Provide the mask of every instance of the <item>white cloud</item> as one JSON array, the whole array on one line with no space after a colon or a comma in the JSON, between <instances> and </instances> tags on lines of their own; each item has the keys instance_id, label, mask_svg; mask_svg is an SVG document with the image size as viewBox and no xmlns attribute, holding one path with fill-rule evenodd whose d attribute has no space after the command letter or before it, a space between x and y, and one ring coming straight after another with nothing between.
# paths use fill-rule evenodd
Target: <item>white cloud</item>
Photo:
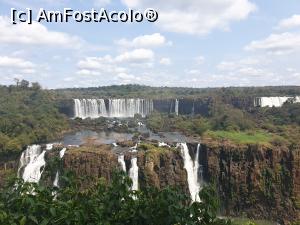
<instances>
[{"instance_id":1,"label":"white cloud","mask_svg":"<svg viewBox=\"0 0 300 225\"><path fill-rule=\"evenodd\" d=\"M116 61L122 63L126 62L133 63L144 63L151 62L154 58L154 53L153 51L149 49L145 49L141 48L142 49L136 49L132 51L128 51L121 54L115 58Z\"/></svg>"},{"instance_id":2,"label":"white cloud","mask_svg":"<svg viewBox=\"0 0 300 225\"><path fill-rule=\"evenodd\" d=\"M103 67L107 67L108 65L113 63L114 62L113 58L109 55L107 55L103 57L87 57L83 60L80 60L78 64L78 67L82 69L86 69L93 70L102 69Z\"/></svg>"},{"instance_id":3,"label":"white cloud","mask_svg":"<svg viewBox=\"0 0 300 225\"><path fill-rule=\"evenodd\" d=\"M9 4L12 6L19 8L24 8L28 7L30 8L37 9L42 6L46 8L46 6L61 6L65 4L70 0L67 0L31 0L27 0L26 3L24 1L14 0L0 0L1 3L1 1L5 3L5 4Z\"/></svg>"},{"instance_id":4,"label":"white cloud","mask_svg":"<svg viewBox=\"0 0 300 225\"><path fill-rule=\"evenodd\" d=\"M78 75L105 75L103 74L110 75L114 75L127 72L127 68L123 67L123 63L127 66L136 65L146 65L152 62L154 58L154 54L151 50L145 49L136 49L132 51L127 51L115 57L108 55L101 57L86 57L79 61L77 65L79 69L77 72Z\"/></svg>"},{"instance_id":5,"label":"white cloud","mask_svg":"<svg viewBox=\"0 0 300 225\"><path fill-rule=\"evenodd\" d=\"M217 65L217 69L222 72L233 75L237 77L241 77L239 76L245 77L270 76L274 74L267 69L266 69L269 62L268 60L264 60L264 57L259 57L255 58L247 58L234 61L223 61Z\"/></svg>"},{"instance_id":6,"label":"white cloud","mask_svg":"<svg viewBox=\"0 0 300 225\"><path fill-rule=\"evenodd\" d=\"M171 65L171 63L172 63L170 58L161 58L159 63L163 65Z\"/></svg>"},{"instance_id":7,"label":"white cloud","mask_svg":"<svg viewBox=\"0 0 300 225\"><path fill-rule=\"evenodd\" d=\"M298 27L300 28L300 15L294 15L289 18L288 18L281 20L276 28L277 29L288 29Z\"/></svg>"},{"instance_id":8,"label":"white cloud","mask_svg":"<svg viewBox=\"0 0 300 225\"><path fill-rule=\"evenodd\" d=\"M290 53L296 51L300 49L300 33L293 33L285 32L287 33L276 34L272 34L268 37L264 39L256 41L252 41L250 44L245 47L245 50L251 51L262 50L267 51L265 52L270 53L278 55Z\"/></svg>"},{"instance_id":9,"label":"white cloud","mask_svg":"<svg viewBox=\"0 0 300 225\"><path fill-rule=\"evenodd\" d=\"M88 86L94 84L90 82L92 78L96 83L108 84L119 84L138 83L145 82L146 78L142 75L145 69L147 70L152 63L154 63L154 54L152 50L146 49L137 49L130 51L126 51L118 55L114 56L108 55L100 57L86 57L78 61L77 65L78 69L76 73L76 80L82 80L83 75L85 81L84 86Z\"/></svg>"},{"instance_id":10,"label":"white cloud","mask_svg":"<svg viewBox=\"0 0 300 225\"><path fill-rule=\"evenodd\" d=\"M116 43L124 47L144 48L149 48L162 46L166 44L166 38L162 35L159 33L155 33L151 35L144 35L136 37L132 40L122 39L118 40Z\"/></svg>"},{"instance_id":11,"label":"white cloud","mask_svg":"<svg viewBox=\"0 0 300 225\"><path fill-rule=\"evenodd\" d=\"M88 76L109 75L113 75L119 73L125 72L126 68L119 66L116 62L110 55L107 55L103 57L87 57L84 59L79 61L78 64L79 71L77 71L78 76L79 75Z\"/></svg>"},{"instance_id":12,"label":"white cloud","mask_svg":"<svg viewBox=\"0 0 300 225\"><path fill-rule=\"evenodd\" d=\"M239 21L247 18L251 12L255 11L256 7L250 0L231 0L221 1L193 0L173 0L155 1L155 2L147 0L122 0L123 3L129 7L143 9L150 7L156 9L158 12L159 17L157 22L158 26L164 30L174 32L191 34L204 35L210 33L213 29L228 30L231 22Z\"/></svg>"},{"instance_id":13,"label":"white cloud","mask_svg":"<svg viewBox=\"0 0 300 225\"><path fill-rule=\"evenodd\" d=\"M188 70L185 72L191 75L199 75L200 74L200 70L194 69L190 69L192 70Z\"/></svg>"},{"instance_id":14,"label":"white cloud","mask_svg":"<svg viewBox=\"0 0 300 225\"><path fill-rule=\"evenodd\" d=\"M132 74L123 73L119 73L117 76L117 78L121 84L137 83L137 82L141 80L141 78Z\"/></svg>"},{"instance_id":15,"label":"white cloud","mask_svg":"<svg viewBox=\"0 0 300 225\"><path fill-rule=\"evenodd\" d=\"M195 59L194 59L197 65L198 64L199 65L204 63L205 59L205 57L203 56L197 56L199 57L195 57Z\"/></svg>"},{"instance_id":16,"label":"white cloud","mask_svg":"<svg viewBox=\"0 0 300 225\"><path fill-rule=\"evenodd\" d=\"M30 61L23 58L12 56L0 56L0 82L7 84L11 83L12 82L14 78L22 79L26 79L34 81L37 81L36 72L39 71L39 78L41 78L44 74L43 66L39 65L36 64Z\"/></svg>"},{"instance_id":17,"label":"white cloud","mask_svg":"<svg viewBox=\"0 0 300 225\"><path fill-rule=\"evenodd\" d=\"M0 68L17 68L29 71L30 70L32 70L35 66L35 64L29 61L27 61L21 58L13 57L4 56L0 56Z\"/></svg>"},{"instance_id":18,"label":"white cloud","mask_svg":"<svg viewBox=\"0 0 300 225\"><path fill-rule=\"evenodd\" d=\"M94 5L97 7L103 7L110 4L111 2L111 0L94 0Z\"/></svg>"},{"instance_id":19,"label":"white cloud","mask_svg":"<svg viewBox=\"0 0 300 225\"><path fill-rule=\"evenodd\" d=\"M0 16L0 44L15 44L38 45L44 45L57 46L67 48L73 48L77 49L81 47L84 41L79 38L80 37L70 35L66 33L62 32L51 31L47 29L44 25L40 24L41 23L34 22L30 25L22 23L14 25L10 23L9 19L6 17Z\"/></svg>"}]
</instances>

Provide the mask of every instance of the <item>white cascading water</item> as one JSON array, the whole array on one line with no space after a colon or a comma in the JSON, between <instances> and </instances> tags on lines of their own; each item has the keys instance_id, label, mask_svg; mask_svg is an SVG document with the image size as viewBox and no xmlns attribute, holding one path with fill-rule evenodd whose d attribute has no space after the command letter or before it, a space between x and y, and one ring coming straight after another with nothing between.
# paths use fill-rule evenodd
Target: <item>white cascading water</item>
<instances>
[{"instance_id":1,"label":"white cascading water","mask_svg":"<svg viewBox=\"0 0 300 225\"><path fill-rule=\"evenodd\" d=\"M117 143L112 143L113 147L117 147L118 146Z\"/></svg>"},{"instance_id":2,"label":"white cascading water","mask_svg":"<svg viewBox=\"0 0 300 225\"><path fill-rule=\"evenodd\" d=\"M108 107L105 103L105 99L74 99L74 107L75 117L84 118L82 119L89 118L108 117L115 118L113 117L122 118L134 117L135 114L139 114L144 117L153 111L153 101L148 99L108 99Z\"/></svg>"},{"instance_id":3,"label":"white cascading water","mask_svg":"<svg viewBox=\"0 0 300 225\"><path fill-rule=\"evenodd\" d=\"M171 146L166 143L164 142L159 142L158 145L158 147L169 147Z\"/></svg>"},{"instance_id":4,"label":"white cascading water","mask_svg":"<svg viewBox=\"0 0 300 225\"><path fill-rule=\"evenodd\" d=\"M179 101L177 98L175 101L175 113L178 117L179 111Z\"/></svg>"},{"instance_id":5,"label":"white cascading water","mask_svg":"<svg viewBox=\"0 0 300 225\"><path fill-rule=\"evenodd\" d=\"M53 184L54 187L59 187L58 180L59 182L59 174L57 170Z\"/></svg>"},{"instance_id":6,"label":"white cascading water","mask_svg":"<svg viewBox=\"0 0 300 225\"><path fill-rule=\"evenodd\" d=\"M120 164L123 171L126 172L126 166L124 158L124 155L119 155L118 158L118 163Z\"/></svg>"},{"instance_id":7,"label":"white cascading water","mask_svg":"<svg viewBox=\"0 0 300 225\"><path fill-rule=\"evenodd\" d=\"M44 149L43 152L40 145L31 145L33 146L28 146L26 150L22 153L20 160L20 165L18 171L19 176L21 177L20 174L21 169L24 168L23 174L22 175L22 179L26 182L31 182L38 183L41 177L44 168L46 163L44 158L45 156L46 151ZM50 151L51 148L47 146Z\"/></svg>"},{"instance_id":8,"label":"white cascading water","mask_svg":"<svg viewBox=\"0 0 300 225\"><path fill-rule=\"evenodd\" d=\"M59 181L59 173L57 170L56 174L53 184L53 186L58 187L59 187L59 183L58 185ZM59 153L60 159L62 159L65 153L66 149L67 148L63 148Z\"/></svg>"},{"instance_id":9,"label":"white cascading water","mask_svg":"<svg viewBox=\"0 0 300 225\"><path fill-rule=\"evenodd\" d=\"M181 143L180 145L181 149L181 153L184 161L184 168L186 169L187 173L187 179L190 193L192 201L194 202L195 201L200 202L199 193L201 187L200 182L198 176L198 172L199 164L198 160L200 148L200 144L198 144L196 153L194 161L192 159L189 153L189 151L188 147L186 143Z\"/></svg>"},{"instance_id":10,"label":"white cascading water","mask_svg":"<svg viewBox=\"0 0 300 225\"><path fill-rule=\"evenodd\" d=\"M293 97L289 97L283 96L285 97L260 97L255 99L254 104L255 106L264 107L282 107L284 103L285 103L289 100L291 100L295 103L299 103L300 102L300 98L299 96Z\"/></svg>"},{"instance_id":11,"label":"white cascading water","mask_svg":"<svg viewBox=\"0 0 300 225\"><path fill-rule=\"evenodd\" d=\"M135 157L134 156L131 160L131 168L129 170L129 176L131 179L133 183L132 186L131 190L138 190L138 171L137 158Z\"/></svg>"}]
</instances>

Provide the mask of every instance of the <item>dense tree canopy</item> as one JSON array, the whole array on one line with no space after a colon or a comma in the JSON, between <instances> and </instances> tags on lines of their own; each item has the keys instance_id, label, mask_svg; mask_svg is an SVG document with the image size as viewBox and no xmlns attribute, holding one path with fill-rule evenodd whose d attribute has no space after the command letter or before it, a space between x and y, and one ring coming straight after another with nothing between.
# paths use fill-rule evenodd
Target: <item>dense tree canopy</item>
<instances>
[{"instance_id":1,"label":"dense tree canopy","mask_svg":"<svg viewBox=\"0 0 300 225\"><path fill-rule=\"evenodd\" d=\"M230 221L218 218L216 214L219 206L214 189L207 187L202 190L200 194L202 202L197 202L190 204L190 198L176 190L168 188L161 190L154 188L147 188L142 191L130 191L132 181L121 172L115 172L111 184L106 184L102 179L98 184L83 191L78 191L78 186L65 177L63 187L59 188L55 188L45 187L20 181L16 185L15 183L2 192L0 199L0 224L13 225L17 224L24 225L67 225L80 225L84 224L93 225L138 225L142 224L153 225L171 225L180 224L185 225L226 224L230 224Z\"/></svg>"},{"instance_id":2,"label":"dense tree canopy","mask_svg":"<svg viewBox=\"0 0 300 225\"><path fill-rule=\"evenodd\" d=\"M29 86L29 82L24 80L18 81L17 85L13 85L8 87L4 86L0 86L0 152L20 151L23 146L36 142L46 142L54 138L68 127L66 117L58 112L57 108L53 99L52 95L45 91L40 89L40 85L37 83L32 83L32 86Z\"/></svg>"}]
</instances>

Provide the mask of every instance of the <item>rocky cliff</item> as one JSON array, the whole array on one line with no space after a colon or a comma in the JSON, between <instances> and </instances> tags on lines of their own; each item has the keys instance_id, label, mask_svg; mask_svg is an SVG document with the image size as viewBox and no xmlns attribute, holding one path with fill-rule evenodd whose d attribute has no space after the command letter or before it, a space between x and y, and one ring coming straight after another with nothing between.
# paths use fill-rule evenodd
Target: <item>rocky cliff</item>
<instances>
[{"instance_id":1,"label":"rocky cliff","mask_svg":"<svg viewBox=\"0 0 300 225\"><path fill-rule=\"evenodd\" d=\"M283 223L294 220L299 219L300 193L300 150L283 147L273 147L253 145L242 145L240 146L226 142L222 143L214 142L209 140L202 142L199 157L199 161L203 169L203 177L206 182L211 182L216 184L222 204L224 214L237 216L246 215L252 218L271 219ZM187 174L184 168L183 161L179 151L173 150L166 150L140 150L136 154L139 170L139 185L141 189L147 185L153 185L159 188L165 187L169 185L178 187L188 193ZM108 149L96 151L83 149L81 150L68 151L65 156L64 163L64 167L73 171L79 176L88 177L93 176L97 178L103 177L110 181L110 175L114 168L118 167L117 157L112 151ZM126 170L128 171L131 166L130 161L132 153L125 153ZM197 144L188 144L191 157L194 158Z\"/></svg>"},{"instance_id":2,"label":"rocky cliff","mask_svg":"<svg viewBox=\"0 0 300 225\"><path fill-rule=\"evenodd\" d=\"M117 156L110 150L109 146L99 146L98 148L84 147L79 149L75 148L73 149L69 149L65 154L63 160L63 167L64 171L71 171L79 178L83 180L81 180L82 188L92 184L96 180L100 178L105 178L105 180L109 182L111 180L111 176L115 168L116 168L120 165L118 165Z\"/></svg>"},{"instance_id":3,"label":"rocky cliff","mask_svg":"<svg viewBox=\"0 0 300 225\"><path fill-rule=\"evenodd\" d=\"M300 150L279 146L267 147L269 146L247 145L239 146L226 143L216 143L208 142L201 145L200 161L203 165L205 179L216 183L219 190L220 198L223 204L224 210L227 215L246 215L253 218L258 218L273 219L281 223L297 219L299 219L300 213L300 197L299 193L300 189Z\"/></svg>"},{"instance_id":4,"label":"rocky cliff","mask_svg":"<svg viewBox=\"0 0 300 225\"><path fill-rule=\"evenodd\" d=\"M188 194L187 174L184 168L183 161L179 151L175 150L170 150L166 148L163 150L157 150L139 151L137 154L137 161L139 169L139 185L141 189L148 185L152 185L158 188L163 188L169 186L177 187L181 190ZM126 168L130 168L130 163L131 155L127 153L125 156Z\"/></svg>"},{"instance_id":5,"label":"rocky cliff","mask_svg":"<svg viewBox=\"0 0 300 225\"><path fill-rule=\"evenodd\" d=\"M168 186L175 186L188 193L187 178L187 174L183 166L183 162L179 152L166 149L164 152L156 151L140 151L136 153L139 170L139 187L142 189L148 185L152 185L161 188ZM71 149L67 151L63 159L64 169L65 170L73 171L77 176L83 178L83 186L87 186L97 179L101 177L105 178L108 181L110 181L112 173L116 168L120 168L116 154L107 146L100 146L96 148L89 148ZM127 152L124 156L126 165L127 173L131 166L131 162L132 153Z\"/></svg>"},{"instance_id":6,"label":"rocky cliff","mask_svg":"<svg viewBox=\"0 0 300 225\"><path fill-rule=\"evenodd\" d=\"M202 140L200 148L199 161L202 166L202 173L204 181L214 183L217 187L224 215L246 216L253 218L266 219L286 223L300 219L300 149L296 147L252 145L238 145L227 142L218 142L211 140ZM188 193L187 175L180 152L174 148L169 149L156 147L151 143L134 153L123 151L127 173L131 165L131 157L136 156L139 169L139 186L141 190L148 185L153 185L159 188L170 186L175 186ZM71 170L79 177L83 178L81 182L83 188L92 184L97 179L102 177L109 182L113 171L120 166L117 155L111 147L107 145L102 146L73 148L67 150L61 164L64 171ZM0 165L0 185L8 174L16 173L18 160L2 158ZM188 146L190 155L194 159L196 155L197 143L190 143ZM53 182L53 176L57 170L56 166L52 172L50 181ZM52 156L50 152L46 157L47 161L51 160Z\"/></svg>"}]
</instances>

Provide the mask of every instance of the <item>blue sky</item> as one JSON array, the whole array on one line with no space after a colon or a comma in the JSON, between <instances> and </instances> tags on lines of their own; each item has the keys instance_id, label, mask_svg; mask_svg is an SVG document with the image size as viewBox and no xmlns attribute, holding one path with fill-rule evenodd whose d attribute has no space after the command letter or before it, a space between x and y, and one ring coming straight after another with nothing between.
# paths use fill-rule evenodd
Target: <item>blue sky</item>
<instances>
[{"instance_id":1,"label":"blue sky","mask_svg":"<svg viewBox=\"0 0 300 225\"><path fill-rule=\"evenodd\" d=\"M216 87L229 86L296 85L300 85L300 4L293 0L282 1L278 0L266 0L262 1L246 0L166 0L162 1L140 0L123 0L119 1L105 0L91 0L87 1L79 0L31 0L27 1L7 0L0 0L0 84L12 84L15 78L37 81L45 88L84 87L135 83L156 86ZM10 21L10 12L12 7L21 10L29 7L35 11L41 8L48 10L61 10L65 7L82 11L104 7L109 10L126 10L130 8L141 11L149 7L157 10L160 18L154 23L145 22L141 23L51 23L18 24L13 26Z\"/></svg>"}]
</instances>

